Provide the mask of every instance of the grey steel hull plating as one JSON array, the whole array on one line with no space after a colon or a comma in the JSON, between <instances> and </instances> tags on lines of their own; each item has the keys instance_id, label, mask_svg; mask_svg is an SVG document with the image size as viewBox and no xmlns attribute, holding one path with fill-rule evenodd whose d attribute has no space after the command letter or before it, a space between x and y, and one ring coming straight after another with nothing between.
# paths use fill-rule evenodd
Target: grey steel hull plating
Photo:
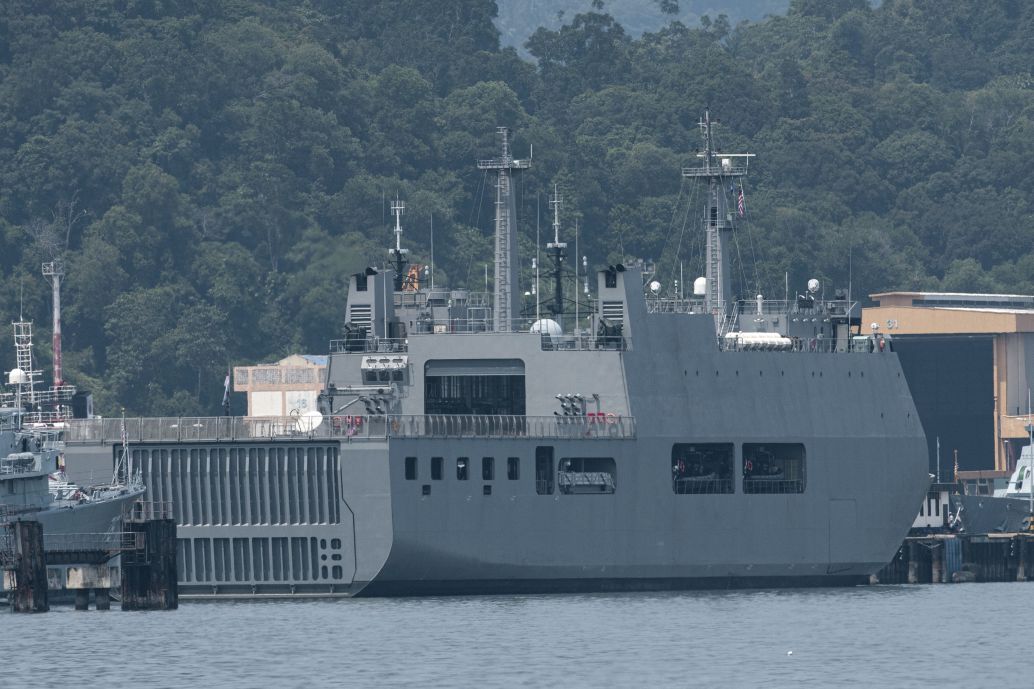
<instances>
[{"instance_id":1,"label":"grey steel hull plating","mask_svg":"<svg viewBox=\"0 0 1034 689\"><path fill-rule=\"evenodd\" d=\"M173 501L179 523L181 592L186 595L402 595L537 591L653 590L665 588L842 585L860 583L888 562L904 538L928 486L924 434L895 354L850 355L716 351L711 320L658 316L639 328L640 349L583 357L580 352L543 352L523 341L496 345L492 356L524 360L530 389L550 383L574 391L593 385L619 389L637 423L634 438L439 437L339 438L320 441L269 439L265 441L136 443L133 451L152 500ZM807 449L806 489L798 495L746 494L737 475L733 494L680 495L672 488L671 453L675 442L732 442L739 453L744 443L801 442ZM557 457L612 457L617 467L613 494L537 494L534 477L535 449L551 445ZM420 358L409 348L415 371L454 345L439 334ZM104 454L105 448L70 442L66 451L71 465L78 453ZM470 480L457 480L454 461L461 456L471 460ZM495 479L481 479L480 457L496 457ZM443 479L431 480L427 468L431 457L444 457ZM417 456L422 468L416 481L405 477L405 458ZM521 457L521 478L507 479L506 457Z\"/></svg>"}]
</instances>

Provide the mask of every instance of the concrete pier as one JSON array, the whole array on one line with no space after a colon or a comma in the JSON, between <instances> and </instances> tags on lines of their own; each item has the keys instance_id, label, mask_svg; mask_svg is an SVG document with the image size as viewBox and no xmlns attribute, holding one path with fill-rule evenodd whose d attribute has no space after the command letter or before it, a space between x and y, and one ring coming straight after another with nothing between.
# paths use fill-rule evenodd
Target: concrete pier
<instances>
[{"instance_id":1,"label":"concrete pier","mask_svg":"<svg viewBox=\"0 0 1034 689\"><path fill-rule=\"evenodd\" d=\"M110 610L110 589L104 588L94 589L96 608L99 611L105 611Z\"/></svg>"},{"instance_id":2,"label":"concrete pier","mask_svg":"<svg viewBox=\"0 0 1034 689\"><path fill-rule=\"evenodd\" d=\"M94 592L97 610L105 610L110 609L110 590L113 584L112 568L106 562L101 564L84 564L67 567L66 574L63 588L75 591L75 610L88 610L91 591Z\"/></svg>"},{"instance_id":3,"label":"concrete pier","mask_svg":"<svg viewBox=\"0 0 1034 689\"><path fill-rule=\"evenodd\" d=\"M1018 563L1017 568L1016 581L1024 582L1028 580L1028 576L1027 572L1029 567L1028 552L1030 548L1028 539L1020 539L1017 545L1017 551Z\"/></svg>"},{"instance_id":4,"label":"concrete pier","mask_svg":"<svg viewBox=\"0 0 1034 689\"><path fill-rule=\"evenodd\" d=\"M11 612L44 612L49 611L47 568L44 546L42 525L36 521L20 520L9 523L12 546L11 552L13 560L4 572L6 588L10 591L9 596Z\"/></svg>"},{"instance_id":5,"label":"concrete pier","mask_svg":"<svg viewBox=\"0 0 1034 689\"><path fill-rule=\"evenodd\" d=\"M921 546L915 542L908 543L908 570L907 583L911 584L915 584L919 583L919 549Z\"/></svg>"},{"instance_id":6,"label":"concrete pier","mask_svg":"<svg viewBox=\"0 0 1034 689\"><path fill-rule=\"evenodd\" d=\"M122 610L170 610L178 608L178 590L176 560L176 525L173 519L162 518L142 521L126 520L125 531L136 535L136 547L122 550L122 592Z\"/></svg>"},{"instance_id":7,"label":"concrete pier","mask_svg":"<svg viewBox=\"0 0 1034 689\"><path fill-rule=\"evenodd\" d=\"M1034 533L1020 532L969 535L941 533L908 537L893 559L874 577L877 582L883 584L899 584L1028 581L1034 577Z\"/></svg>"},{"instance_id":8,"label":"concrete pier","mask_svg":"<svg viewBox=\"0 0 1034 689\"><path fill-rule=\"evenodd\" d=\"M931 551L932 560L931 567L931 582L935 584L944 583L943 572L944 549L942 544L936 544Z\"/></svg>"},{"instance_id":9,"label":"concrete pier","mask_svg":"<svg viewBox=\"0 0 1034 689\"><path fill-rule=\"evenodd\" d=\"M75 589L74 606L76 611L85 611L89 609L90 589Z\"/></svg>"}]
</instances>

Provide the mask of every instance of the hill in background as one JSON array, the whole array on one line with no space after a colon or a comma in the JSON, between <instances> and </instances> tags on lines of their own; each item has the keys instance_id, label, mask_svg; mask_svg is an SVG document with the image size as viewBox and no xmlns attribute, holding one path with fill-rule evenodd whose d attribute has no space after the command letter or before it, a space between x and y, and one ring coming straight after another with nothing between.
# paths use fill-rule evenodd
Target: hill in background
<instances>
[{"instance_id":1,"label":"hill in background","mask_svg":"<svg viewBox=\"0 0 1034 689\"><path fill-rule=\"evenodd\" d=\"M10 0L0 5L0 323L24 313L35 320L40 364L49 366L49 290L39 271L47 253L29 240L31 227L63 253L67 268L64 296L65 371L68 381L95 391L101 412L160 415L218 413L226 365L273 360L293 351L321 353L340 332L348 273L383 263L391 240L387 203L397 194L407 202L405 241L417 262L428 261L433 217L437 282L479 289L492 254L490 182L473 162L496 152L495 126L510 125L519 156L534 148L534 165L518 182L520 266L529 280L537 215L556 182L566 198L562 219L568 242L575 222L591 268L633 257L656 259L663 290L703 269L693 189L678 174L699 147L698 119L707 105L723 122L720 146L758 154L745 187L748 223L735 239L735 292L778 296L816 276L830 289L852 282L855 296L891 289L1034 292L1034 42L1034 4L1007 0L993 2L893 0L874 8L863 0L792 0L785 15L747 24L674 22L636 36L605 12L566 13L561 27L537 29L525 43L533 62L500 45L496 5L488 0L310 0L139 1L93 0ZM0 368L13 366L13 347L0 344Z\"/></svg>"}]
</instances>

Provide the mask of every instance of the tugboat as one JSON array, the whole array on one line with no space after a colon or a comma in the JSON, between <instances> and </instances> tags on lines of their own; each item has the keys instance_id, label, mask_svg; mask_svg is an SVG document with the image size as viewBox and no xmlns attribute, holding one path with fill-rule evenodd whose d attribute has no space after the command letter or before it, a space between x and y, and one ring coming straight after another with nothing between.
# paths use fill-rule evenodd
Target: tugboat
<instances>
[{"instance_id":1,"label":"tugboat","mask_svg":"<svg viewBox=\"0 0 1034 689\"><path fill-rule=\"evenodd\" d=\"M332 342L319 413L300 419L133 419L133 457L154 500L171 501L178 524L181 593L200 595L393 595L672 589L697 587L843 585L862 583L893 558L929 485L925 436L897 356L876 334L862 334L858 307L843 294L827 301L817 280L795 299L733 299L728 244L739 227L742 200L729 188L746 175L751 156L720 153L714 143L715 122L705 113L698 164L681 172L701 185L704 270L690 297L668 292L639 263L606 265L596 273L594 297L565 302L562 277L567 248L557 225L548 252L556 273L546 319L521 310L512 178L531 163L512 156L506 129L500 129L500 155L477 166L496 175L495 291L489 296L421 284L401 242L403 203L393 204L396 232L386 269L369 268L349 277L343 338ZM70 451L104 453L116 427L85 421L72 424Z\"/></svg>"}]
</instances>

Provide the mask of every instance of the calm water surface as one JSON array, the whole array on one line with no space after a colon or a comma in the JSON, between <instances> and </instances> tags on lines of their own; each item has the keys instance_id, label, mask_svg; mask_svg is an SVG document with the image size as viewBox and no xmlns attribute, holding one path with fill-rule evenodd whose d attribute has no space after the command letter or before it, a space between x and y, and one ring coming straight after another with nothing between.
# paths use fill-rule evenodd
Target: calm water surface
<instances>
[{"instance_id":1,"label":"calm water surface","mask_svg":"<svg viewBox=\"0 0 1034 689\"><path fill-rule=\"evenodd\" d=\"M287 601L216 603L184 602L176 612L76 612L62 605L43 615L0 614L4 659L0 687L105 687L368 687L379 686L470 687L560 686L567 687L1030 687L1034 617L1030 608L1034 584L995 584L689 593Z\"/></svg>"}]
</instances>

